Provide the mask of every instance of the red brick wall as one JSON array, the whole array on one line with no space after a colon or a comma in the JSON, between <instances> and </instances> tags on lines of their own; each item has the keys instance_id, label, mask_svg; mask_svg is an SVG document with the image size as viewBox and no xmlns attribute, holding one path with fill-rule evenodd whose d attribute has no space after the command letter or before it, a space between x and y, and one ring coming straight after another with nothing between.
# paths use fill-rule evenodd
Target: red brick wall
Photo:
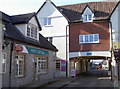
<instances>
[{"instance_id":1,"label":"red brick wall","mask_svg":"<svg viewBox=\"0 0 120 89\"><path fill-rule=\"evenodd\" d=\"M107 22L93 22L95 23L91 22L93 23L78 23L70 24L70 28L69 32L70 34L69 39L70 43L69 47L70 45L70 51L101 51L105 50L105 51L110 49L110 38L109 23ZM79 44L79 35L86 35L89 34L99 34L99 43L95 44L87 44L83 45Z\"/></svg>"}]
</instances>

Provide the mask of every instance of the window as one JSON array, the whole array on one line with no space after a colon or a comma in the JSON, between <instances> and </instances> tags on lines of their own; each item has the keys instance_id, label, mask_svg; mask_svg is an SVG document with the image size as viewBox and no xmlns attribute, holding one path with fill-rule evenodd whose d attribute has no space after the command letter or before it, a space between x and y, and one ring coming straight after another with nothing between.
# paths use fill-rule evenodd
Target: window
<instances>
[{"instance_id":1,"label":"window","mask_svg":"<svg viewBox=\"0 0 120 89\"><path fill-rule=\"evenodd\" d=\"M34 25L29 23L27 27L27 36L33 38L35 38L36 40L37 36L37 27Z\"/></svg>"},{"instance_id":2,"label":"window","mask_svg":"<svg viewBox=\"0 0 120 89\"><path fill-rule=\"evenodd\" d=\"M3 54L2 57L3 61L2 59L2 73L5 73L6 71L6 57L7 59L6 54Z\"/></svg>"},{"instance_id":3,"label":"window","mask_svg":"<svg viewBox=\"0 0 120 89\"><path fill-rule=\"evenodd\" d=\"M24 73L24 56L22 55L16 55L15 58L15 75L18 77L23 77Z\"/></svg>"},{"instance_id":4,"label":"window","mask_svg":"<svg viewBox=\"0 0 120 89\"><path fill-rule=\"evenodd\" d=\"M83 22L92 22L93 20L93 15L91 14L86 14L88 15L83 15Z\"/></svg>"},{"instance_id":5,"label":"window","mask_svg":"<svg viewBox=\"0 0 120 89\"><path fill-rule=\"evenodd\" d=\"M47 26L51 25L51 18L44 18L44 25L49 25Z\"/></svg>"},{"instance_id":6,"label":"window","mask_svg":"<svg viewBox=\"0 0 120 89\"><path fill-rule=\"evenodd\" d=\"M35 57L35 69L37 74L40 74L47 73L47 59L44 57Z\"/></svg>"},{"instance_id":7,"label":"window","mask_svg":"<svg viewBox=\"0 0 120 89\"><path fill-rule=\"evenodd\" d=\"M99 43L99 34L90 34L88 35L79 35L79 40L80 44L87 43Z\"/></svg>"},{"instance_id":8,"label":"window","mask_svg":"<svg viewBox=\"0 0 120 89\"><path fill-rule=\"evenodd\" d=\"M59 71L60 67L60 60L56 60L56 69L58 69Z\"/></svg>"},{"instance_id":9,"label":"window","mask_svg":"<svg viewBox=\"0 0 120 89\"><path fill-rule=\"evenodd\" d=\"M27 36L30 36L30 26L27 26Z\"/></svg>"}]
</instances>

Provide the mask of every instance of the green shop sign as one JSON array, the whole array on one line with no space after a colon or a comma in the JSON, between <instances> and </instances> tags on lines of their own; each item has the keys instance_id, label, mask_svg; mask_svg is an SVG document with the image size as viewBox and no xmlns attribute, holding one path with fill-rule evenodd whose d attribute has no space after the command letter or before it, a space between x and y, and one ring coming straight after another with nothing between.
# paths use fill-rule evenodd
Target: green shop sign
<instances>
[{"instance_id":1,"label":"green shop sign","mask_svg":"<svg viewBox=\"0 0 120 89\"><path fill-rule=\"evenodd\" d=\"M33 48L26 46L25 46L28 52L28 53L33 54L39 55L48 56L49 54L49 52L47 51L34 48Z\"/></svg>"}]
</instances>

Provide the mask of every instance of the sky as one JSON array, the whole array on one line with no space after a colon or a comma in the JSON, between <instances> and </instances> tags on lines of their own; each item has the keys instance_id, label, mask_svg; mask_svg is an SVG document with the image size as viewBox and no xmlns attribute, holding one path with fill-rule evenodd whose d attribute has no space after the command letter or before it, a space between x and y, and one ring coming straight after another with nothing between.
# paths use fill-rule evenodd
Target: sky
<instances>
[{"instance_id":1,"label":"sky","mask_svg":"<svg viewBox=\"0 0 120 89\"><path fill-rule=\"evenodd\" d=\"M0 11L1 11L9 15L26 14L25 13L37 12L41 6L46 0L0 0ZM100 1L104 1L102 0L52 0L53 3L57 6L65 5L74 4L80 3L91 2Z\"/></svg>"}]
</instances>

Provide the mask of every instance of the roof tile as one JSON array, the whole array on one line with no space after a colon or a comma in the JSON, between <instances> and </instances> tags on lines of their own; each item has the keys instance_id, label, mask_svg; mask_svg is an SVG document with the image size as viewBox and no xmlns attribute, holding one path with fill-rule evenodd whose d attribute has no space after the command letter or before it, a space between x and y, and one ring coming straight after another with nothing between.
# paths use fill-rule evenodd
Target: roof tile
<instances>
[{"instance_id":1,"label":"roof tile","mask_svg":"<svg viewBox=\"0 0 120 89\"><path fill-rule=\"evenodd\" d=\"M90 2L86 3L83 3L70 5L60 6L57 8L71 21L81 20L81 14L84 9L87 5L94 11L95 16L95 20L106 19L108 19L109 15L110 15L117 4L119 2Z\"/></svg>"}]
</instances>

